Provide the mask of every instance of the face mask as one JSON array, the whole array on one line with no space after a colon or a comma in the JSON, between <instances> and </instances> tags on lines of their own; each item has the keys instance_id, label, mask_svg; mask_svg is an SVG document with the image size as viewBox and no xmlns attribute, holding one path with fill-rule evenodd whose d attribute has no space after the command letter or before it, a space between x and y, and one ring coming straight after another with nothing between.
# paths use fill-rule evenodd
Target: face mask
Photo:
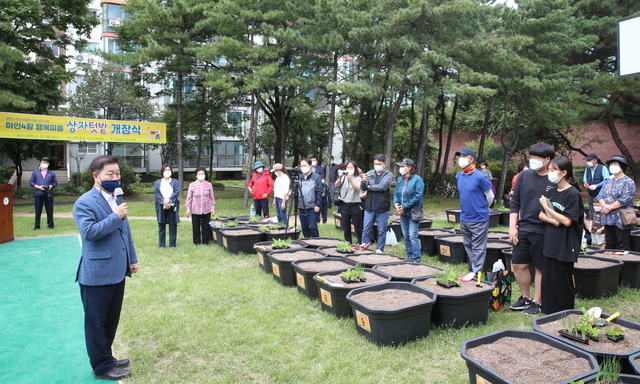
<instances>
[{"instance_id":1,"label":"face mask","mask_svg":"<svg viewBox=\"0 0 640 384\"><path fill-rule=\"evenodd\" d=\"M256 173L262 173L263 172L263 168L257 168L256 171Z\"/></svg>"},{"instance_id":2,"label":"face mask","mask_svg":"<svg viewBox=\"0 0 640 384\"><path fill-rule=\"evenodd\" d=\"M467 158L461 157L458 160L458 165L462 168L468 167L469 161Z\"/></svg>"},{"instance_id":3,"label":"face mask","mask_svg":"<svg viewBox=\"0 0 640 384\"><path fill-rule=\"evenodd\" d=\"M310 168L308 167L301 167L300 170L303 174L305 174L309 172Z\"/></svg>"},{"instance_id":4,"label":"face mask","mask_svg":"<svg viewBox=\"0 0 640 384\"><path fill-rule=\"evenodd\" d=\"M400 174L404 176L407 172L407 169L404 167L403 167L399 169Z\"/></svg>"},{"instance_id":5,"label":"face mask","mask_svg":"<svg viewBox=\"0 0 640 384\"><path fill-rule=\"evenodd\" d=\"M201 181L205 180L205 175L197 175L197 180Z\"/></svg>"},{"instance_id":6,"label":"face mask","mask_svg":"<svg viewBox=\"0 0 640 384\"><path fill-rule=\"evenodd\" d=\"M602 209L602 207L598 206L593 206L594 211L597 212L601 211Z\"/></svg>"},{"instance_id":7,"label":"face mask","mask_svg":"<svg viewBox=\"0 0 640 384\"><path fill-rule=\"evenodd\" d=\"M609 167L609 169L611 174L616 175L621 172L621 168L619 166L613 165Z\"/></svg>"},{"instance_id":8,"label":"face mask","mask_svg":"<svg viewBox=\"0 0 640 384\"><path fill-rule=\"evenodd\" d=\"M164 171L163 174L164 177L167 178L171 177L172 173L172 171Z\"/></svg>"},{"instance_id":9,"label":"face mask","mask_svg":"<svg viewBox=\"0 0 640 384\"><path fill-rule=\"evenodd\" d=\"M352 175L354 174L354 170L350 169L349 169L345 171L348 173L346 174Z\"/></svg>"},{"instance_id":10,"label":"face mask","mask_svg":"<svg viewBox=\"0 0 640 384\"><path fill-rule=\"evenodd\" d=\"M589 161L589 162L586 163L587 167L593 167L594 165L594 163Z\"/></svg>"},{"instance_id":11,"label":"face mask","mask_svg":"<svg viewBox=\"0 0 640 384\"><path fill-rule=\"evenodd\" d=\"M383 165L375 165L374 163L374 168L376 172L382 172L384 168Z\"/></svg>"},{"instance_id":12,"label":"face mask","mask_svg":"<svg viewBox=\"0 0 640 384\"><path fill-rule=\"evenodd\" d=\"M549 172L548 175L548 180L553 183L556 184L563 178L559 177L558 176L558 172Z\"/></svg>"},{"instance_id":13,"label":"face mask","mask_svg":"<svg viewBox=\"0 0 640 384\"><path fill-rule=\"evenodd\" d=\"M317 164L317 161L312 161L311 165L314 166L318 165Z\"/></svg>"},{"instance_id":14,"label":"face mask","mask_svg":"<svg viewBox=\"0 0 640 384\"><path fill-rule=\"evenodd\" d=\"M483 165L479 168L484 169L487 167L484 165Z\"/></svg>"},{"instance_id":15,"label":"face mask","mask_svg":"<svg viewBox=\"0 0 640 384\"><path fill-rule=\"evenodd\" d=\"M121 180L101 180L101 185L104 190L110 193L113 193L115 189L120 187L121 185Z\"/></svg>"},{"instance_id":16,"label":"face mask","mask_svg":"<svg viewBox=\"0 0 640 384\"><path fill-rule=\"evenodd\" d=\"M41 164L41 168L44 169L48 169L49 165L50 164Z\"/></svg>"},{"instance_id":17,"label":"face mask","mask_svg":"<svg viewBox=\"0 0 640 384\"><path fill-rule=\"evenodd\" d=\"M543 166L543 162L539 160L535 159L530 159L529 161L529 165L530 169L534 170L538 170L539 169Z\"/></svg>"}]
</instances>

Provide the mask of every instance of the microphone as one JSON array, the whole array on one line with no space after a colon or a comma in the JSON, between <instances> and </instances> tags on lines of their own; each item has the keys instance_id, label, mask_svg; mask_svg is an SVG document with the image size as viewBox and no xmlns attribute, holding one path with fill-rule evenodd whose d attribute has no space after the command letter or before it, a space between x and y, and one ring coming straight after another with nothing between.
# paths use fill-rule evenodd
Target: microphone
<instances>
[{"instance_id":1,"label":"microphone","mask_svg":"<svg viewBox=\"0 0 640 384\"><path fill-rule=\"evenodd\" d=\"M123 198L124 193L122 189L123 188L115 188L113 194L114 192L114 198L115 196L118 205L122 204L124 203ZM126 220L127 219L126 215L122 220Z\"/></svg>"}]
</instances>

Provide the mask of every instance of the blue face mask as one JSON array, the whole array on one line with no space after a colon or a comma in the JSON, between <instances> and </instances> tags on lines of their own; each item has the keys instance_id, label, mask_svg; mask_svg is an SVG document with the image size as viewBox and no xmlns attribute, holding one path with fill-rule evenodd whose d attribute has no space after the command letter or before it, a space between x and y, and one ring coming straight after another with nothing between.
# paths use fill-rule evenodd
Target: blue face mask
<instances>
[{"instance_id":1,"label":"blue face mask","mask_svg":"<svg viewBox=\"0 0 640 384\"><path fill-rule=\"evenodd\" d=\"M101 185L104 190L110 193L113 193L116 188L120 187L121 183L121 180L101 180Z\"/></svg>"}]
</instances>

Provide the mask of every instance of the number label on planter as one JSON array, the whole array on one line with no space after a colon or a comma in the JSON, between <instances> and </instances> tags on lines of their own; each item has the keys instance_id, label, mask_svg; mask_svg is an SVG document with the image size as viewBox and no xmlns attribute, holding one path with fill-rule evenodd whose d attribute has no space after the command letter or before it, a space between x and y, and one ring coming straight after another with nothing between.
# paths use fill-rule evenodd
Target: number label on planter
<instances>
[{"instance_id":1,"label":"number label on planter","mask_svg":"<svg viewBox=\"0 0 640 384\"><path fill-rule=\"evenodd\" d=\"M320 291L321 295L321 299L324 304L330 307L332 307L332 304L331 293L321 288Z\"/></svg>"},{"instance_id":2,"label":"number label on planter","mask_svg":"<svg viewBox=\"0 0 640 384\"><path fill-rule=\"evenodd\" d=\"M476 384L493 384L482 377L477 374L476 375Z\"/></svg>"},{"instance_id":3,"label":"number label on planter","mask_svg":"<svg viewBox=\"0 0 640 384\"><path fill-rule=\"evenodd\" d=\"M228 247L227 244L227 238L223 237L223 241L222 239L223 245L224 247Z\"/></svg>"},{"instance_id":4,"label":"number label on planter","mask_svg":"<svg viewBox=\"0 0 640 384\"><path fill-rule=\"evenodd\" d=\"M280 277L280 273L279 266L277 264L273 263L272 264L272 273L277 276Z\"/></svg>"},{"instance_id":5,"label":"number label on planter","mask_svg":"<svg viewBox=\"0 0 640 384\"><path fill-rule=\"evenodd\" d=\"M456 222L456 216L453 214L449 214L448 217L448 221L452 222Z\"/></svg>"},{"instance_id":6,"label":"number label on planter","mask_svg":"<svg viewBox=\"0 0 640 384\"><path fill-rule=\"evenodd\" d=\"M337 219L336 220L336 226L341 226L341 220Z\"/></svg>"},{"instance_id":7,"label":"number label on planter","mask_svg":"<svg viewBox=\"0 0 640 384\"><path fill-rule=\"evenodd\" d=\"M259 251L258 254L258 258L259 264L264 265L264 261L263 256Z\"/></svg>"},{"instance_id":8,"label":"number label on planter","mask_svg":"<svg viewBox=\"0 0 640 384\"><path fill-rule=\"evenodd\" d=\"M297 285L301 287L302 289L306 289L304 276L299 273L296 273L297 281Z\"/></svg>"},{"instance_id":9,"label":"number label on planter","mask_svg":"<svg viewBox=\"0 0 640 384\"><path fill-rule=\"evenodd\" d=\"M450 247L446 245L440 245L440 254L444 256L451 256Z\"/></svg>"},{"instance_id":10,"label":"number label on planter","mask_svg":"<svg viewBox=\"0 0 640 384\"><path fill-rule=\"evenodd\" d=\"M368 316L357 310L355 312L357 325L362 328L371 333L371 329Z\"/></svg>"},{"instance_id":11,"label":"number label on planter","mask_svg":"<svg viewBox=\"0 0 640 384\"><path fill-rule=\"evenodd\" d=\"M215 231L213 231L213 240L216 240L217 242L217 232Z\"/></svg>"}]
</instances>

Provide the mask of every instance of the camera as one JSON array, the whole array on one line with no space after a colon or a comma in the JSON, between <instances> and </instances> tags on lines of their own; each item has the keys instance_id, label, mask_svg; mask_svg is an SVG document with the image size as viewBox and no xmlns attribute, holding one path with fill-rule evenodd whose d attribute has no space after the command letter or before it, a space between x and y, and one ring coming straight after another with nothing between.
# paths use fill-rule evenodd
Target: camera
<instances>
[{"instance_id":1,"label":"camera","mask_svg":"<svg viewBox=\"0 0 640 384\"><path fill-rule=\"evenodd\" d=\"M289 170L291 176L291 180L295 182L298 182L302 173L299 167L294 167Z\"/></svg>"}]
</instances>

